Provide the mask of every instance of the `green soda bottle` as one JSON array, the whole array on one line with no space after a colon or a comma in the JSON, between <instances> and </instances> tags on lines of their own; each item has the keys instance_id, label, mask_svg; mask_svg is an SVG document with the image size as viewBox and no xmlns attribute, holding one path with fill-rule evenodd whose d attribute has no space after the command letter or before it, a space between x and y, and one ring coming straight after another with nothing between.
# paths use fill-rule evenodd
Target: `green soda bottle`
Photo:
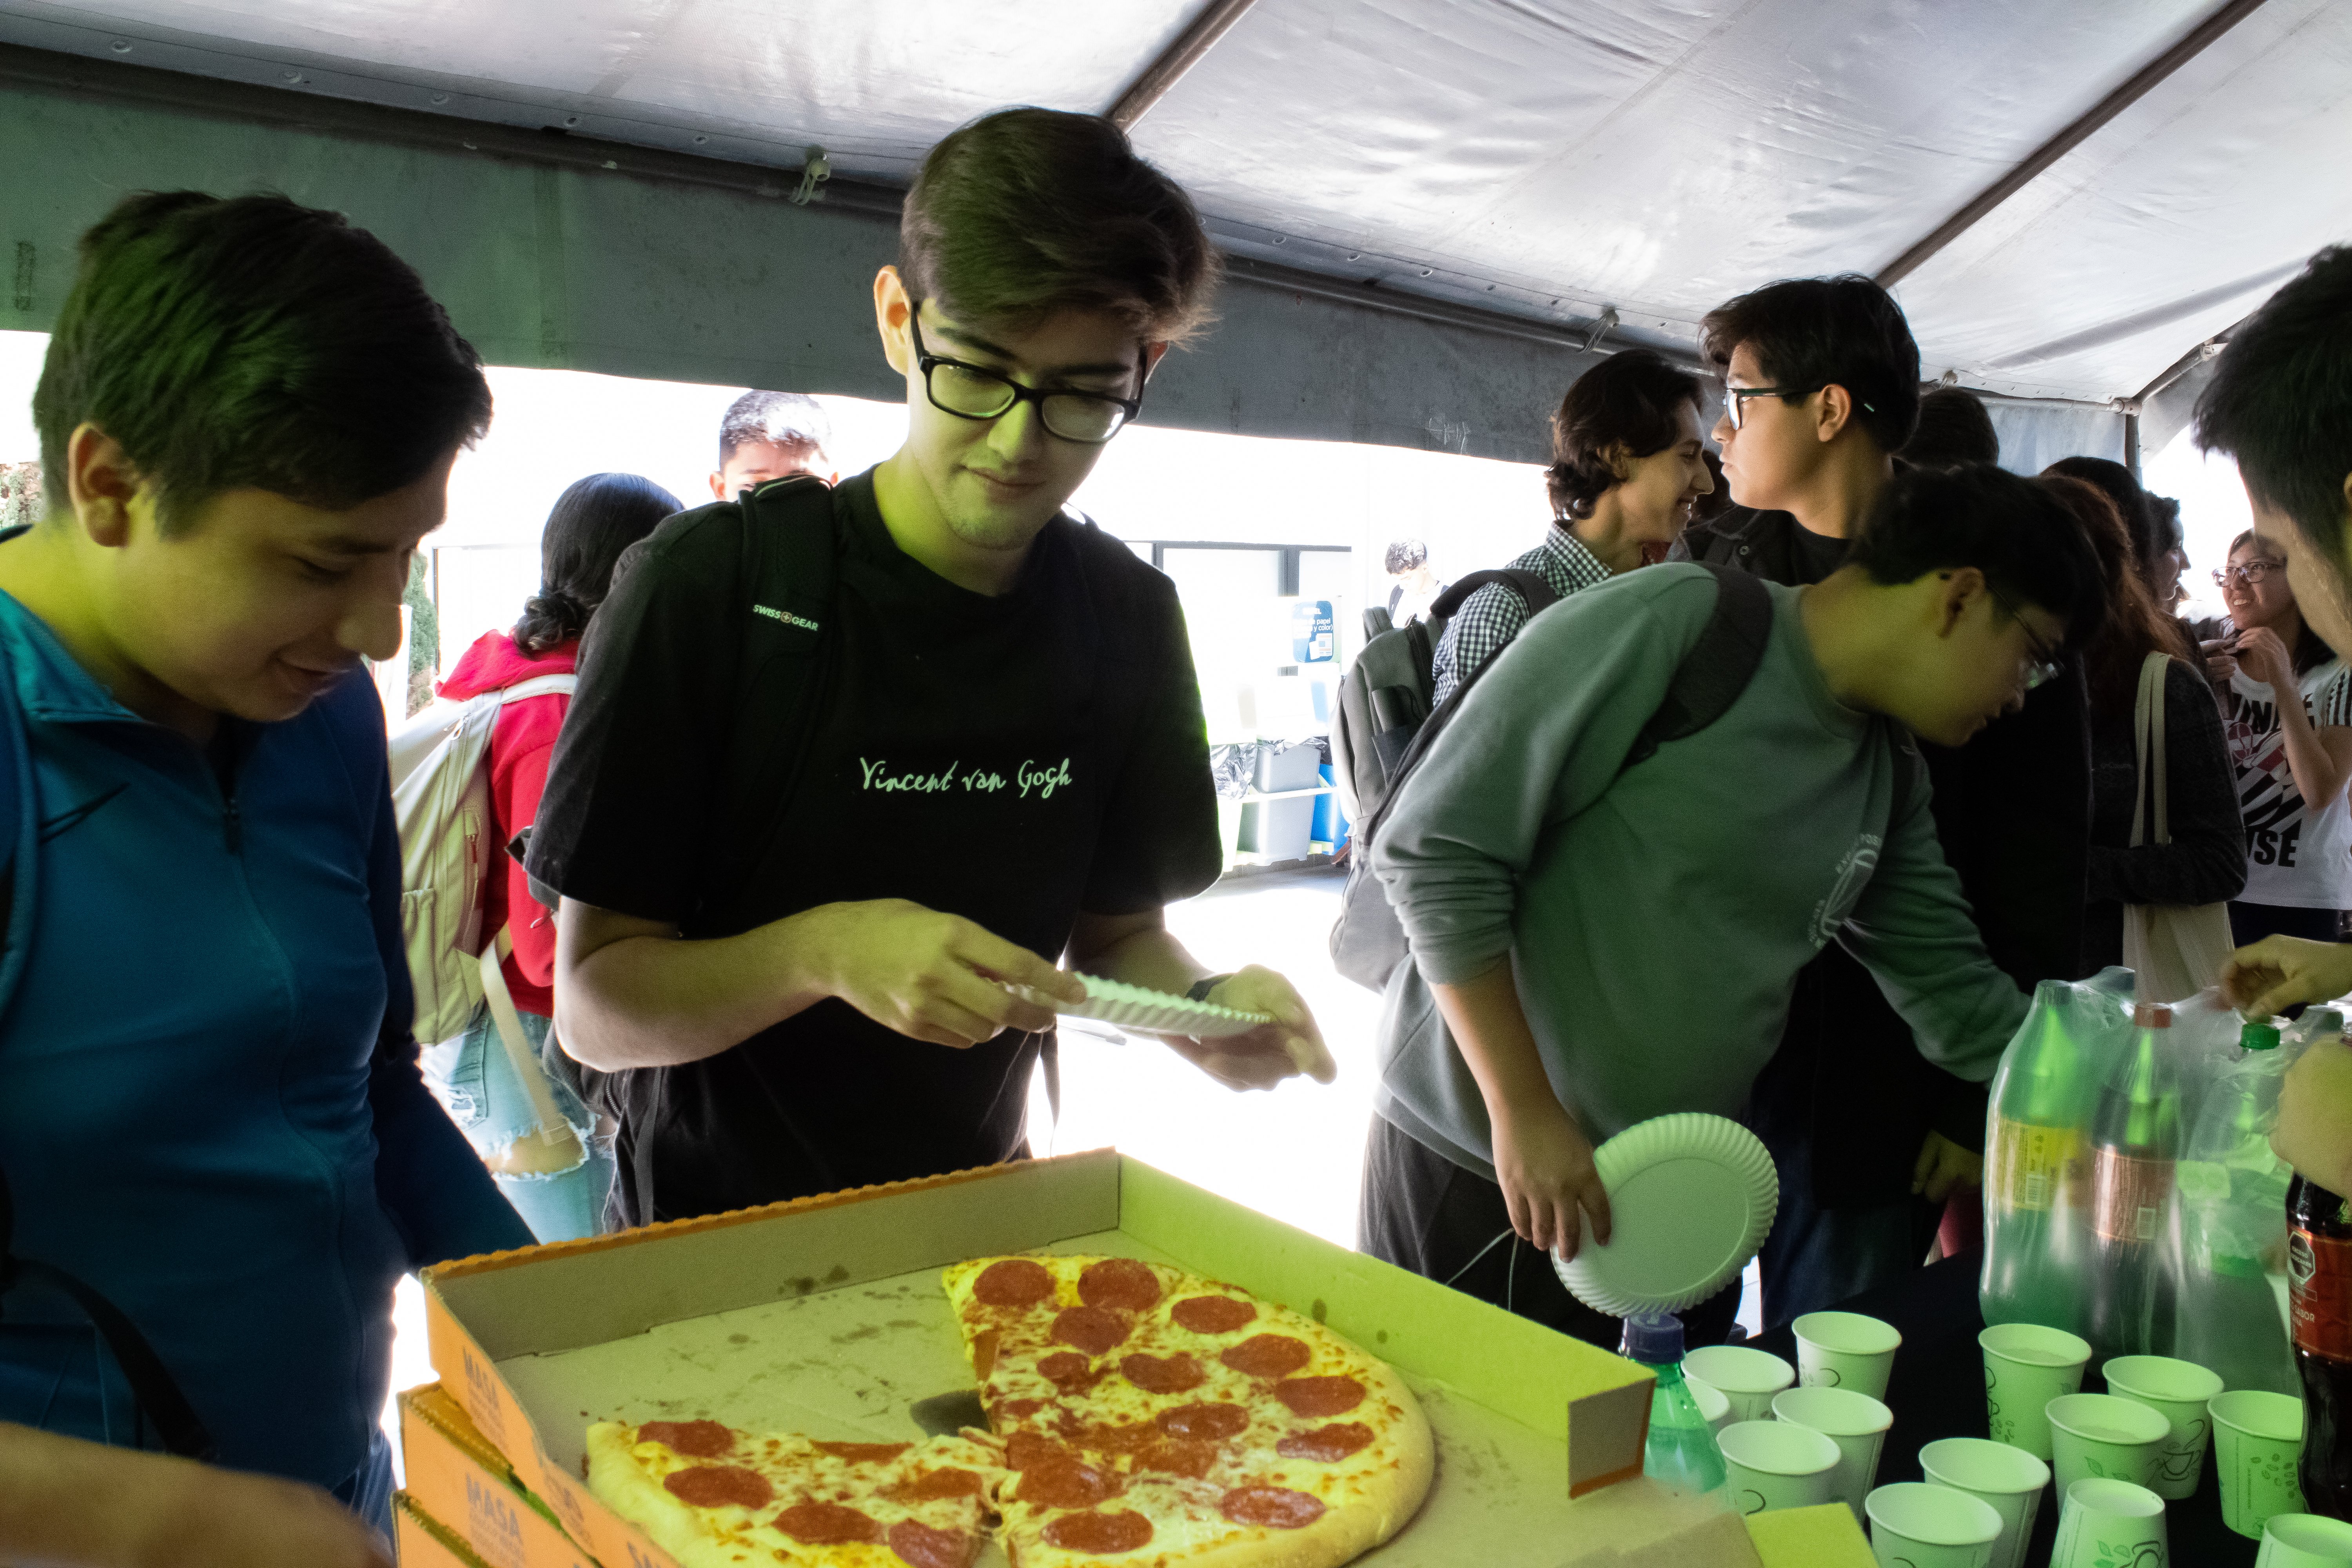
<instances>
[{"instance_id":1,"label":"green soda bottle","mask_svg":"<svg viewBox=\"0 0 2352 1568\"><path fill-rule=\"evenodd\" d=\"M2301 1395L2293 1353L2268 1277L2284 1269L2286 1245L2285 1198L2293 1173L2270 1149L2269 1137L2277 1121L2280 1082L2291 1058L2280 1047L2281 1031L2266 1022L2243 1025L2237 1058L2210 1091L2176 1174L2183 1211L2185 1267L2172 1354L2210 1369L2231 1389L2252 1388Z\"/></svg>"},{"instance_id":2,"label":"green soda bottle","mask_svg":"<svg viewBox=\"0 0 2352 1568\"><path fill-rule=\"evenodd\" d=\"M1621 1354L1653 1371L1656 1376L1643 1463L1644 1475L1667 1486L1696 1496L1717 1491L1727 1485L1727 1472L1716 1437L1691 1394L1680 1364L1684 1352L1684 1328L1679 1320L1668 1313L1637 1315L1624 1320Z\"/></svg>"},{"instance_id":3,"label":"green soda bottle","mask_svg":"<svg viewBox=\"0 0 2352 1568\"><path fill-rule=\"evenodd\" d=\"M1993 1087L1985 1159L1986 1252L1979 1301L1987 1324L2022 1321L2073 1330L2081 1315L2079 1277L2082 1227L2076 1221L2084 1169L2084 1123L2089 1089L2083 1047L2076 1037L2076 989L2064 981L2041 982L2026 1020L2007 1048Z\"/></svg>"}]
</instances>

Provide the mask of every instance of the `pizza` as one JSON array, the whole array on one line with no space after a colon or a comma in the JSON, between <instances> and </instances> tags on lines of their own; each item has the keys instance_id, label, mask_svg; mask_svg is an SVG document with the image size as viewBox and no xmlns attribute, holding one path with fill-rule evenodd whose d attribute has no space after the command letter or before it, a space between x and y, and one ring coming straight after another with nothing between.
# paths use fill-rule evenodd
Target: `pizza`
<instances>
[{"instance_id":1,"label":"pizza","mask_svg":"<svg viewBox=\"0 0 2352 1568\"><path fill-rule=\"evenodd\" d=\"M1393 1536L1413 1515L1433 1479L1433 1439L1417 1401L1391 1369L1309 1318L1180 1269L1124 1258L1036 1256L971 1259L943 1276L992 1428L908 1444L817 1442L799 1436L749 1436L713 1421L599 1424L588 1431L590 1488L688 1568L779 1563L803 1568L965 1568L992 1532L1015 1568L1336 1568Z\"/></svg>"},{"instance_id":2,"label":"pizza","mask_svg":"<svg viewBox=\"0 0 2352 1568\"><path fill-rule=\"evenodd\" d=\"M1432 1481L1434 1446L1417 1401L1391 1369L1307 1317L1179 1269L1124 1258L1035 1256L968 1261L947 1269L945 1280L1010 1478L998 1498L1007 1553L1017 1568L1070 1568L1106 1561L1126 1568L1334 1568L1390 1538L1412 1518Z\"/></svg>"},{"instance_id":3,"label":"pizza","mask_svg":"<svg viewBox=\"0 0 2352 1568\"><path fill-rule=\"evenodd\" d=\"M676 1558L682 1568L968 1568L987 1537L985 1523L1004 1475L1001 1447L977 1432L913 1443L821 1442L796 1436L750 1436L714 1420L598 1424L587 1432L588 1479L592 1490Z\"/></svg>"}]
</instances>

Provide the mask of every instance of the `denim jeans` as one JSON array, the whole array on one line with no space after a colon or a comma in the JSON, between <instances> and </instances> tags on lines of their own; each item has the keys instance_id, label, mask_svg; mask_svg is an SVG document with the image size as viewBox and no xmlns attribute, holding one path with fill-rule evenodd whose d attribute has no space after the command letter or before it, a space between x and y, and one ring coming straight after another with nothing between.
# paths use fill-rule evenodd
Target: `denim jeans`
<instances>
[{"instance_id":1,"label":"denim jeans","mask_svg":"<svg viewBox=\"0 0 2352 1568\"><path fill-rule=\"evenodd\" d=\"M525 1087L485 1005L478 1009L464 1034L422 1051L425 1080L478 1154L491 1160L522 1136L539 1130ZM582 1163L562 1172L535 1174L493 1173L498 1185L539 1241L550 1242L598 1235L615 1166L610 1142L593 1136L593 1115L562 1079L549 1074L550 1094L587 1152ZM551 1020L526 1011L518 1015L534 1060L545 1044Z\"/></svg>"},{"instance_id":2,"label":"denim jeans","mask_svg":"<svg viewBox=\"0 0 2352 1568\"><path fill-rule=\"evenodd\" d=\"M1774 1160L1780 1184L1779 1210L1759 1257L1763 1327L1769 1332L1804 1314L1829 1308L1922 1266L1940 1224L1944 1206L1912 1195L1875 1205L1835 1209L1822 1207L1814 1200L1811 1139L1765 1140Z\"/></svg>"}]
</instances>

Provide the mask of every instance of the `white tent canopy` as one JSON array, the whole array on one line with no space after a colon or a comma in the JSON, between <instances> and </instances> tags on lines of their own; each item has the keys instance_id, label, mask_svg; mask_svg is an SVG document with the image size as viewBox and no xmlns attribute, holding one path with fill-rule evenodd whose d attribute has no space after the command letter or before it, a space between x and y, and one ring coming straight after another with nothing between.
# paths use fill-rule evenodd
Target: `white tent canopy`
<instances>
[{"instance_id":1,"label":"white tent canopy","mask_svg":"<svg viewBox=\"0 0 2352 1568\"><path fill-rule=\"evenodd\" d=\"M1614 343L1690 344L1698 317L1728 295L1779 277L1896 268L1927 374L2009 395L2122 407L2255 306L2319 246L2352 234L2352 3L2340 0L864 0L855 6L803 0L100 0L72 6L0 0L0 44L411 111L775 170L767 201L793 188L809 147L821 147L842 182L902 183L926 147L956 123L1011 101L1130 114L1139 147L1192 191L1232 254L1330 279L1338 299L1475 307L1523 322L1542 363L1496 372L1559 384L1560 352L1615 310ZM1379 406L1341 418L1360 438L1401 439L1454 416ZM1228 420L1177 396L1178 422L1344 435L1265 406ZM1517 454L1539 431L1540 412L1463 447ZM1440 384L1477 373L1475 353L1432 370ZM1297 304L1317 290L1269 273Z\"/></svg>"}]
</instances>

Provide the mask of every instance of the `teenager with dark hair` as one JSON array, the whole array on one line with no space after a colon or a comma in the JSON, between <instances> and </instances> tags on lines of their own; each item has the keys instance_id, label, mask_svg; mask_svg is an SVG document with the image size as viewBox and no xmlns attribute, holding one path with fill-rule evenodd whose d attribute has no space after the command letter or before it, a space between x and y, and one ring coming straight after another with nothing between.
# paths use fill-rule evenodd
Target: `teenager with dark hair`
<instances>
[{"instance_id":1,"label":"teenager with dark hair","mask_svg":"<svg viewBox=\"0 0 2352 1568\"><path fill-rule=\"evenodd\" d=\"M1937 1069L1911 1049L1911 1033L1862 966L1832 946L1799 976L1781 1051L1758 1080L1749 1123L1776 1153L1782 1203L1759 1262L1769 1326L1827 1305L1913 1268L1933 1243L1944 1205L1981 1180L1983 1091ZM1737 299L1705 319L1705 346L1727 376L1725 417L1715 426L1736 510L1686 533L1674 553L1747 571L1784 584L1815 584L1840 568L1916 425L1918 354L1896 304L1867 279L1781 281ZM2078 974L2089 820L2089 739L2081 672L2070 666L1960 750L1924 744L1938 836L1994 960L2021 985Z\"/></svg>"},{"instance_id":2,"label":"teenager with dark hair","mask_svg":"<svg viewBox=\"0 0 2352 1568\"><path fill-rule=\"evenodd\" d=\"M2189 596L2182 579L2189 564L2181 520L2181 505L2178 499L2148 493L2147 498L2155 525L2158 553L2148 577L2153 599L2159 612L2169 619L2177 616L2179 605ZM2186 622L2181 623L2185 635L2189 635Z\"/></svg>"},{"instance_id":3,"label":"teenager with dark hair","mask_svg":"<svg viewBox=\"0 0 2352 1568\"><path fill-rule=\"evenodd\" d=\"M530 846L532 873L562 894L557 962L558 1036L620 1123L619 1209L633 1224L1003 1162L1024 1152L1030 1074L1050 1045L1055 1015L1006 985L1079 999L1074 970L1270 1015L1278 1021L1229 1040L1170 1044L1235 1089L1334 1070L1305 1005L1286 981L1263 968L1211 975L1165 930L1162 908L1211 884L1222 864L1197 680L1173 585L1063 504L1141 405L1152 366L1204 319L1216 258L1189 199L1103 118L1023 108L977 120L933 148L906 199L899 262L876 278L875 304L883 353L908 387L908 438L892 458L830 490L790 480L756 491L759 537L835 552L830 594L768 603L739 578L748 521L739 502L705 507L664 524L599 615Z\"/></svg>"},{"instance_id":4,"label":"teenager with dark hair","mask_svg":"<svg viewBox=\"0 0 2352 1568\"><path fill-rule=\"evenodd\" d=\"M2152 598L2161 593L2167 574L2167 557L2172 545L2151 499L2128 467L2110 459L2078 455L2061 459L2043 469L2044 476L2065 476L2092 484L2108 499L2131 540L2136 568ZM2171 572L2172 586L2177 590L2178 570Z\"/></svg>"},{"instance_id":5,"label":"teenager with dark hair","mask_svg":"<svg viewBox=\"0 0 2352 1568\"><path fill-rule=\"evenodd\" d=\"M730 500L741 491L778 479L804 473L838 480L828 457L832 426L821 405L806 395L753 389L734 400L720 421L718 468L709 477L714 499Z\"/></svg>"},{"instance_id":6,"label":"teenager with dark hair","mask_svg":"<svg viewBox=\"0 0 2352 1568\"><path fill-rule=\"evenodd\" d=\"M1915 467L1952 468L1969 463L1998 463L2000 453L2000 439L1984 403L1977 395L1958 386L1937 386L1920 396L1916 430L1898 454L1904 462Z\"/></svg>"},{"instance_id":7,"label":"teenager with dark hair","mask_svg":"<svg viewBox=\"0 0 2352 1568\"><path fill-rule=\"evenodd\" d=\"M1428 616L1430 605L1444 592L1446 585L1428 564L1429 549L1423 541L1407 539L1392 541L1384 551L1383 566L1392 584L1385 606L1392 625L1401 626L1412 620Z\"/></svg>"},{"instance_id":8,"label":"teenager with dark hair","mask_svg":"<svg viewBox=\"0 0 2352 1568\"><path fill-rule=\"evenodd\" d=\"M1542 544L1513 560L1510 569L1538 573L1561 598L1657 558L1689 522L1696 501L1714 489L1700 428L1701 384L1650 350L1628 350L1612 354L1578 378L1552 418L1553 461L1545 472L1554 518ZM1489 584L1472 595L1448 622L1433 658L1434 700L1441 703L1528 622L1526 600L1506 585Z\"/></svg>"},{"instance_id":9,"label":"teenager with dark hair","mask_svg":"<svg viewBox=\"0 0 2352 1568\"><path fill-rule=\"evenodd\" d=\"M2158 609L2144 582L2136 547L2110 496L2095 484L2051 469L2040 480L2074 514L2095 549L2113 595L2108 617L2083 649L2091 717L2093 806L2081 966L2091 971L2124 963L2124 909L2126 904L2201 906L2234 899L2246 883L2245 846L2235 778L2211 689L2198 665L2187 658L2179 626ZM2153 798L2142 796L2136 729L2138 692L2145 661L2155 652L2169 656L2164 691L2166 792L2170 844L2153 842ZM2132 846L2135 811L2147 811L2142 844Z\"/></svg>"},{"instance_id":10,"label":"teenager with dark hair","mask_svg":"<svg viewBox=\"0 0 2352 1568\"><path fill-rule=\"evenodd\" d=\"M477 358L404 263L341 217L270 196L133 195L87 235L33 402L48 483L47 521L0 546L0 755L8 844L6 960L0 971L0 1145L18 1255L66 1269L110 1300L144 1335L231 1467L313 1482L388 1532L392 1474L379 1420L389 1380L393 1284L402 1273L444 1258L527 1244L530 1237L418 1077L382 708L360 659L394 654L411 553L442 518L451 462L488 425L490 398ZM20 1283L0 1316L0 1419L136 1447L159 1442L134 1389L70 1300ZM212 1510L158 1525L175 1491L152 1465L81 1499L100 1540L171 1539L173 1560L287 1562L280 1524L331 1562L314 1521L257 1511L238 1545L163 1531L229 1529ZM71 1516L29 1545L0 1540L0 1556L52 1559L43 1541L73 1540ZM6 1433L6 1453L42 1451Z\"/></svg>"},{"instance_id":11,"label":"teenager with dark hair","mask_svg":"<svg viewBox=\"0 0 2352 1568\"><path fill-rule=\"evenodd\" d=\"M530 1053L551 1055L549 1090L575 1138L552 1143L530 1134L544 1131L487 1001L458 1037L426 1048L422 1061L428 1081L540 1242L594 1236L601 1227L614 1169L610 1129L600 1131L583 1098L578 1076L560 1052L542 1053L552 1023L556 936L554 915L534 895L521 863L502 854L484 885L482 930L502 937L501 972ZM542 582L510 632L488 631L467 649L437 690L442 699L458 701L577 670L580 642L607 594L619 556L682 507L671 493L638 475L606 472L577 480L559 496L542 529ZM518 698L499 708L488 752L492 844L504 846L536 822L552 752L572 700L561 691Z\"/></svg>"},{"instance_id":12,"label":"teenager with dark hair","mask_svg":"<svg viewBox=\"0 0 2352 1568\"><path fill-rule=\"evenodd\" d=\"M1391 979L1382 1014L1382 1074L1365 1173L1361 1236L1366 1250L1600 1344L1615 1343L1616 1323L1570 1298L1540 1255L1522 1261L1504 1236L1570 1258L1584 1224L1605 1244L1610 1206L1591 1163L1594 1144L1641 1121L1678 1110L1738 1115L1781 1037L1796 973L1832 940L1857 954L1916 1032L1919 1050L1974 1082L1989 1079L2026 1002L1988 955L1940 848L1908 732L1956 747L2059 668L2060 649L2100 625L2107 598L2094 552L2065 510L2030 480L1980 468L1902 477L1887 489L1848 565L1809 588L1767 585L1772 616L1767 647L1736 701L1709 725L1633 762L1631 753L1727 589L1688 564L1635 573L1578 595L1528 626L1469 690L1456 719L1402 786L1372 855L1414 955ZM1689 1314L1694 1340L1720 1336L1737 1307L1737 1287Z\"/></svg>"}]
</instances>

